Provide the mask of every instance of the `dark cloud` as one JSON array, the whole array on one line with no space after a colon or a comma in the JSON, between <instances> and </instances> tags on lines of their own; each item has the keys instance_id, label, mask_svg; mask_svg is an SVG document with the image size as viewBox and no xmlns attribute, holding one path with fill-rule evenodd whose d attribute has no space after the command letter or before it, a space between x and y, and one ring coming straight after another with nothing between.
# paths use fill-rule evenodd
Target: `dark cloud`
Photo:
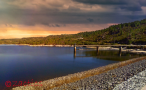
<instances>
[{"instance_id":1,"label":"dark cloud","mask_svg":"<svg viewBox=\"0 0 146 90\"><path fill-rule=\"evenodd\" d=\"M127 15L126 17L130 18L132 21L139 20L146 19L146 15Z\"/></svg>"},{"instance_id":2,"label":"dark cloud","mask_svg":"<svg viewBox=\"0 0 146 90\"><path fill-rule=\"evenodd\" d=\"M113 12L115 13L107 12L101 12L103 13L95 12L89 12L91 13L85 12L67 12L54 11L47 9L41 9L40 11L36 12L34 12L30 10L20 9L14 9L16 10L11 9L15 12L8 12L0 13L0 23L4 23L3 22L10 24L21 24L29 26L33 26L37 24L40 24L45 25L51 27L63 27L65 23L66 24L90 24L92 22L96 24L113 23L118 23L130 21L134 20L132 19L134 18L130 18L134 15L131 15L131 17L125 15L120 15L119 13ZM137 16L137 20L138 19L142 16ZM9 10L11 10L10 8Z\"/></svg>"},{"instance_id":3,"label":"dark cloud","mask_svg":"<svg viewBox=\"0 0 146 90\"><path fill-rule=\"evenodd\" d=\"M142 10L141 6L122 6L119 8L129 11L142 11Z\"/></svg>"},{"instance_id":4,"label":"dark cloud","mask_svg":"<svg viewBox=\"0 0 146 90\"><path fill-rule=\"evenodd\" d=\"M146 0L139 0L140 5L145 6L146 6Z\"/></svg>"},{"instance_id":5,"label":"dark cloud","mask_svg":"<svg viewBox=\"0 0 146 90\"><path fill-rule=\"evenodd\" d=\"M41 22L41 24L49 26L49 23L47 22Z\"/></svg>"},{"instance_id":6,"label":"dark cloud","mask_svg":"<svg viewBox=\"0 0 146 90\"><path fill-rule=\"evenodd\" d=\"M50 24L47 26L52 27L64 27L64 25L54 24Z\"/></svg>"},{"instance_id":7,"label":"dark cloud","mask_svg":"<svg viewBox=\"0 0 146 90\"><path fill-rule=\"evenodd\" d=\"M88 4L96 4L109 5L123 5L127 4L126 0L72 0L75 1Z\"/></svg>"},{"instance_id":8,"label":"dark cloud","mask_svg":"<svg viewBox=\"0 0 146 90\"><path fill-rule=\"evenodd\" d=\"M112 5L117 7L118 8L123 9L129 11L141 11L141 9L142 11L141 6L146 6L146 1L144 0L72 0L74 1L87 4L96 5L94 4L102 5L106 5L111 6Z\"/></svg>"},{"instance_id":9,"label":"dark cloud","mask_svg":"<svg viewBox=\"0 0 146 90\"><path fill-rule=\"evenodd\" d=\"M90 18L86 19L90 22L93 22L94 20Z\"/></svg>"},{"instance_id":10,"label":"dark cloud","mask_svg":"<svg viewBox=\"0 0 146 90\"><path fill-rule=\"evenodd\" d=\"M119 23L130 22L136 20L143 19L145 15L140 15L132 14L128 15L127 13L132 12L130 11L135 12L143 10L141 8L144 3L146 3L144 0L103 0L74 0L72 1L77 2L85 4L85 6L81 8L87 8L86 5L92 5L88 8L91 9L95 4L99 5L104 8L108 8L109 9L109 11L99 12L95 10L96 11L85 11L80 8L76 6L69 6L67 7L69 8L60 10L61 4L54 4L53 6L53 2L50 7L52 7L53 8L46 7L42 5L35 4L38 9L26 8L20 8L19 6L15 5L9 4L3 1L3 8L0 8L0 24L8 23L7 24L7 25L16 24L21 24L29 26L33 26L37 24L40 24L45 25L51 27L63 27L67 24L90 24L91 22L95 24L117 23ZM5 0L10 2L14 1L18 1L16 0ZM47 3L47 0L44 0L42 1ZM113 6L110 9L109 7ZM120 14L123 13L124 11L124 14ZM112 11L110 12L109 12L110 10ZM24 0L20 0L22 1ZM1 7L1 3L0 5Z\"/></svg>"},{"instance_id":11,"label":"dark cloud","mask_svg":"<svg viewBox=\"0 0 146 90\"><path fill-rule=\"evenodd\" d=\"M60 25L58 24L54 24L56 25L50 25L53 27L60 27Z\"/></svg>"}]
</instances>

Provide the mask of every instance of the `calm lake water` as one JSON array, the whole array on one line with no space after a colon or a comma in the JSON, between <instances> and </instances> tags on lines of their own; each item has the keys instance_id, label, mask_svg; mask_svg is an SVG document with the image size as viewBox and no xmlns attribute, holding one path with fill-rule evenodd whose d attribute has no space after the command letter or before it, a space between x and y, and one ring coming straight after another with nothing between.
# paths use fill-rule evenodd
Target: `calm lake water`
<instances>
[{"instance_id":1,"label":"calm lake water","mask_svg":"<svg viewBox=\"0 0 146 90\"><path fill-rule=\"evenodd\" d=\"M99 51L98 55L97 56L96 50L77 50L76 55L77 57L75 58L74 56L73 47L33 47L25 46L5 45L0 45L0 88L6 88L5 83L7 81L18 81L16 82L23 81L33 81L41 81L57 77L70 74L87 70L95 68L109 64L114 63L132 58L141 56L141 55L125 53L122 53L122 54L121 58L118 53L118 51Z\"/></svg>"}]
</instances>

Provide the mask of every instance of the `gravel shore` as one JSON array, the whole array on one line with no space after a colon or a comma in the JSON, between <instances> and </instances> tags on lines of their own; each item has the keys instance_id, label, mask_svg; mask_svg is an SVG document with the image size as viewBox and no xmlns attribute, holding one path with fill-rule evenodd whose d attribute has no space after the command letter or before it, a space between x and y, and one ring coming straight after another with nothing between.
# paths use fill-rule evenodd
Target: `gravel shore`
<instances>
[{"instance_id":1,"label":"gravel shore","mask_svg":"<svg viewBox=\"0 0 146 90\"><path fill-rule=\"evenodd\" d=\"M143 61L139 61L128 65L123 67L117 68L113 70L109 71L108 72L93 76L77 81L73 83L71 83L65 84L59 87L55 87L55 88L49 90L113 90L115 86L127 80L140 72L144 71L146 68L146 60L141 60Z\"/></svg>"},{"instance_id":2,"label":"gravel shore","mask_svg":"<svg viewBox=\"0 0 146 90\"><path fill-rule=\"evenodd\" d=\"M146 68L145 70L141 72L136 75L133 75L135 76L131 78L126 81L125 81L120 84L116 85L116 87L112 90L141 90L143 87L143 90L146 90ZM144 88L144 86L145 86L145 87Z\"/></svg>"},{"instance_id":3,"label":"gravel shore","mask_svg":"<svg viewBox=\"0 0 146 90\"><path fill-rule=\"evenodd\" d=\"M53 90L112 90L116 85L121 83L132 77L138 73L146 69L146 57L138 57L140 58L131 59L126 61L118 62L120 63L115 63L100 67L86 71L76 73L67 75L68 76L64 76L48 80L46 80L40 83L35 83L29 84L31 85L17 87L12 89L13 90L50 90L48 89ZM43 86L31 86L34 84L40 84Z\"/></svg>"}]
</instances>

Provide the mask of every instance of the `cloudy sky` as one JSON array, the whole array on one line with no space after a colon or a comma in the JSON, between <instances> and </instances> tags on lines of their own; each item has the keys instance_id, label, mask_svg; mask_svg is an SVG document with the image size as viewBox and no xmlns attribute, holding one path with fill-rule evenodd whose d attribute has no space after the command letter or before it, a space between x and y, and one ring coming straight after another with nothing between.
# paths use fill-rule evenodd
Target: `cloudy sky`
<instances>
[{"instance_id":1,"label":"cloudy sky","mask_svg":"<svg viewBox=\"0 0 146 90\"><path fill-rule=\"evenodd\" d=\"M46 36L54 34L56 35L59 34L67 34L76 33L80 32L87 31L99 30L107 27L111 25L120 23L129 22L146 18L146 0L0 0L0 38L14 38L31 37L42 36Z\"/></svg>"}]
</instances>

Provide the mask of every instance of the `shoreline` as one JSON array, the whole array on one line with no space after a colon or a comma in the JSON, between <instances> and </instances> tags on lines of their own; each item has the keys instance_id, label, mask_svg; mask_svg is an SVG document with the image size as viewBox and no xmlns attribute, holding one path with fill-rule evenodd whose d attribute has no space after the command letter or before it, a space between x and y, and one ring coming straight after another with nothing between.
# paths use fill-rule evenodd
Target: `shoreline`
<instances>
[{"instance_id":1,"label":"shoreline","mask_svg":"<svg viewBox=\"0 0 146 90\"><path fill-rule=\"evenodd\" d=\"M68 76L64 76L48 80L43 81L41 84L44 86L40 87L35 86L37 87L31 86L22 86L11 89L14 90L42 90L42 89L46 90L61 86L62 85L69 83L72 83L86 78L91 77L95 75L97 75L108 72L108 71L113 70L117 68L119 68L133 63L136 62L146 59L146 57L141 57L139 58L131 59L126 61L118 62L120 63L108 64L110 65L100 67L86 71L76 73L67 75Z\"/></svg>"},{"instance_id":2,"label":"shoreline","mask_svg":"<svg viewBox=\"0 0 146 90\"><path fill-rule=\"evenodd\" d=\"M37 45L25 44L0 44L1 45L14 45L21 46L25 46L38 47L73 47L75 45Z\"/></svg>"},{"instance_id":3,"label":"shoreline","mask_svg":"<svg viewBox=\"0 0 146 90\"><path fill-rule=\"evenodd\" d=\"M24 44L14 44L17 45L22 46L26 46L39 47L73 47L73 45L36 45Z\"/></svg>"},{"instance_id":4,"label":"shoreline","mask_svg":"<svg viewBox=\"0 0 146 90\"><path fill-rule=\"evenodd\" d=\"M145 74L146 70L146 59L133 63L129 64L125 66L117 68L101 74L89 77L75 82L61 85L61 86L50 89L48 90L141 90L141 88L143 88L146 84L145 80L146 80ZM134 76L139 76L137 77ZM125 83L126 82L128 83Z\"/></svg>"},{"instance_id":5,"label":"shoreline","mask_svg":"<svg viewBox=\"0 0 146 90\"><path fill-rule=\"evenodd\" d=\"M0 44L3 45L13 45L24 46L37 47L74 47L74 45L37 45L23 44ZM146 51L145 50L137 49L129 49L123 48L121 52L125 52L137 54L146 54ZM110 50L113 51L111 50L115 51L113 50L118 51L119 49L120 48L107 47L99 47L99 50ZM85 47L88 49L76 49L79 50L87 50L90 49L88 50L94 49L95 51L96 47Z\"/></svg>"},{"instance_id":6,"label":"shoreline","mask_svg":"<svg viewBox=\"0 0 146 90\"><path fill-rule=\"evenodd\" d=\"M136 54L134 53L139 54L146 54L146 51L139 49L127 49L123 48L122 51L123 52L127 52L132 53ZM74 45L26 45L28 46L37 47L41 46L44 47L42 46L49 47L74 47ZM107 47L99 47L99 50L117 50L115 51L119 50L119 48ZM87 47L85 48L95 49L97 48L95 47ZM20 43L19 45L21 46ZM25 45L24 43L23 45ZM80 50L80 49L79 48L79 50ZM84 49L83 48L83 50L84 50ZM86 50L87 49L85 49L85 50Z\"/></svg>"},{"instance_id":7,"label":"shoreline","mask_svg":"<svg viewBox=\"0 0 146 90\"><path fill-rule=\"evenodd\" d=\"M133 53L136 54L134 53L139 54L146 54L146 51L139 49L127 49L123 48L121 52L126 52ZM99 50L112 50L119 51L119 48L106 47L99 47ZM91 47L92 49L96 49L97 48Z\"/></svg>"}]
</instances>

